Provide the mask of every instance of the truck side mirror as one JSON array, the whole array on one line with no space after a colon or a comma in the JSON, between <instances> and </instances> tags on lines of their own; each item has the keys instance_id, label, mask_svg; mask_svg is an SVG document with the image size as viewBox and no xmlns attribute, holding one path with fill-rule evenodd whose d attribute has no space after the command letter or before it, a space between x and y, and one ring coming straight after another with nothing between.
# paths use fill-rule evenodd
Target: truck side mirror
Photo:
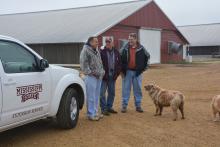
<instances>
[{"instance_id":1,"label":"truck side mirror","mask_svg":"<svg viewBox=\"0 0 220 147\"><path fill-rule=\"evenodd\" d=\"M40 70L44 70L49 67L49 64L47 60L45 59L41 59L40 62L39 68Z\"/></svg>"}]
</instances>

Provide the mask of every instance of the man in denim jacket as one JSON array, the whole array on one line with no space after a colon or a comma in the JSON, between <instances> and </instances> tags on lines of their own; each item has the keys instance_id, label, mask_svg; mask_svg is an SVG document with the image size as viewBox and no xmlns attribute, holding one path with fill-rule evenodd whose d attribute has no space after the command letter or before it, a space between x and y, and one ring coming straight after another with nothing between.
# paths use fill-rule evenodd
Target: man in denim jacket
<instances>
[{"instance_id":1,"label":"man in denim jacket","mask_svg":"<svg viewBox=\"0 0 220 147\"><path fill-rule=\"evenodd\" d=\"M93 120L96 121L100 119L100 115L98 114L99 106L99 100L101 84L102 79L105 73L104 69L103 68L102 62L99 50L97 49L98 47L98 41L97 37L90 37L87 42L84 46L80 55L80 66L82 71L85 76L85 81L87 97L87 115L89 120Z\"/></svg>"}]
</instances>

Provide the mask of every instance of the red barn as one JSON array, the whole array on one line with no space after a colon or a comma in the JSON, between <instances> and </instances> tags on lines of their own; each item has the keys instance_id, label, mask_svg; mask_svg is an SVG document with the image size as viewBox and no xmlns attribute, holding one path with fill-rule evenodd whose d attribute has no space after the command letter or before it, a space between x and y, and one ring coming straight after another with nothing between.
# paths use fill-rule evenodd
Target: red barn
<instances>
[{"instance_id":1,"label":"red barn","mask_svg":"<svg viewBox=\"0 0 220 147\"><path fill-rule=\"evenodd\" d=\"M6 15L0 16L0 34L7 35L17 38L26 43L37 51L51 63L66 64L75 64L79 63L79 54L83 44L89 36L98 36L100 44L101 46L105 37L111 36L115 42L115 46L119 48L126 42L129 33L133 33L134 32L138 34L140 42L147 48L151 55L151 63L162 63L183 61L185 54L185 46L183 47L183 51L178 54L169 54L168 49L168 42L171 41L184 45L188 45L188 42L176 27L154 1L150 0L140 0L131 2L119 3L89 7L65 9L63 10L57 10L29 13Z\"/></svg>"},{"instance_id":2,"label":"red barn","mask_svg":"<svg viewBox=\"0 0 220 147\"><path fill-rule=\"evenodd\" d=\"M170 61L175 61L173 62L182 61L184 57L184 55L171 54L170 56L168 53L168 41L174 41L181 44L186 45L189 43L176 27L159 7L154 1L152 1L136 12L125 19L121 21L116 25L100 35L99 38L101 42L103 36L113 36L117 47L120 46L120 40L123 40L128 38L128 34L134 32L138 34L139 34L139 38L141 43L146 46L146 48L150 51L153 58L151 62L154 63L166 63Z\"/></svg>"}]
</instances>

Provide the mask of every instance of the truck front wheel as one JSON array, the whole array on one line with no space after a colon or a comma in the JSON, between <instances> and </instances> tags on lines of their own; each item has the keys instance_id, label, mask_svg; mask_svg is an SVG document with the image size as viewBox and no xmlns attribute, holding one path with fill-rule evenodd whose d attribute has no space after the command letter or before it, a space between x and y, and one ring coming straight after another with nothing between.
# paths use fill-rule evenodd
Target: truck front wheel
<instances>
[{"instance_id":1,"label":"truck front wheel","mask_svg":"<svg viewBox=\"0 0 220 147\"><path fill-rule=\"evenodd\" d=\"M57 121L60 127L66 129L70 129L75 127L77 123L79 115L79 102L77 93L75 89L71 88L67 88L64 93L61 100L57 115Z\"/></svg>"}]
</instances>

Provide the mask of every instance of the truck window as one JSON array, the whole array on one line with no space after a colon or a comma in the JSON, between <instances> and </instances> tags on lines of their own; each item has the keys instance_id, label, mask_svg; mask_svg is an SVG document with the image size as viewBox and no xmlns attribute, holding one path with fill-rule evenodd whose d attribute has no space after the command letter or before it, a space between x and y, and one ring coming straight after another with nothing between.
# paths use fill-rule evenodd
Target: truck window
<instances>
[{"instance_id":1,"label":"truck window","mask_svg":"<svg viewBox=\"0 0 220 147\"><path fill-rule=\"evenodd\" d=\"M8 41L4 41L0 40L0 59L1 59L4 70L7 73L21 73L32 72L36 72L38 68L37 69L37 64L34 55L32 54L22 46L16 43Z\"/></svg>"}]
</instances>

